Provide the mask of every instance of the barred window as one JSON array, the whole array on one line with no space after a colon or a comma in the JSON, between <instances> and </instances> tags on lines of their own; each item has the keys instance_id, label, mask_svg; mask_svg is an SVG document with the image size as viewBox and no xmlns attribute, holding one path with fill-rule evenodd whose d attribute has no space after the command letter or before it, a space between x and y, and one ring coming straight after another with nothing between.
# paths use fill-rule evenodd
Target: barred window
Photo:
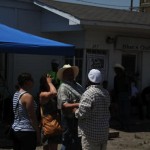
<instances>
[{"instance_id":1,"label":"barred window","mask_svg":"<svg viewBox=\"0 0 150 150\"><path fill-rule=\"evenodd\" d=\"M83 49L75 49L75 64L77 67L78 65L80 72L79 70L79 74L76 80L77 80L77 83L78 81L81 85L82 81L82 73L83 61L82 63L83 57ZM73 60L74 62L73 57L65 57L65 64L75 65L73 64L74 63Z\"/></svg>"}]
</instances>

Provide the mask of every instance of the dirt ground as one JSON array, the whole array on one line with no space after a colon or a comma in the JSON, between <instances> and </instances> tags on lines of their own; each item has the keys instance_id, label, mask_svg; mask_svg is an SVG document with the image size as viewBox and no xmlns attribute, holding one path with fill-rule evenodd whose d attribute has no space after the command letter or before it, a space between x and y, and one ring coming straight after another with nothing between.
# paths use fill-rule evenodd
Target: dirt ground
<instances>
[{"instance_id":1,"label":"dirt ground","mask_svg":"<svg viewBox=\"0 0 150 150\"><path fill-rule=\"evenodd\" d=\"M131 123L129 129L126 131L125 131L118 129L117 120L114 124L116 125L112 125L112 129L114 129L119 132L119 136L118 137L109 139L108 143L108 147L107 150L150 150L150 120L144 119L146 120L140 120L134 117L131 121Z\"/></svg>"},{"instance_id":2,"label":"dirt ground","mask_svg":"<svg viewBox=\"0 0 150 150\"><path fill-rule=\"evenodd\" d=\"M150 132L123 132L121 130L119 138L112 139L108 141L108 146L107 150L150 150Z\"/></svg>"}]
</instances>

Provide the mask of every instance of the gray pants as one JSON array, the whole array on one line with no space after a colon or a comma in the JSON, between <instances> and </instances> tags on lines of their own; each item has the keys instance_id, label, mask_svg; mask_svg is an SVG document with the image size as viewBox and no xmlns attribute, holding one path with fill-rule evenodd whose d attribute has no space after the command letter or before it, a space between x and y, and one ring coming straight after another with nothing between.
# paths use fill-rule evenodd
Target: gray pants
<instances>
[{"instance_id":1,"label":"gray pants","mask_svg":"<svg viewBox=\"0 0 150 150\"><path fill-rule=\"evenodd\" d=\"M82 146L82 150L106 150L107 146L107 141L104 143L98 143L92 142L87 138L85 138L87 137L83 135L81 139Z\"/></svg>"}]
</instances>

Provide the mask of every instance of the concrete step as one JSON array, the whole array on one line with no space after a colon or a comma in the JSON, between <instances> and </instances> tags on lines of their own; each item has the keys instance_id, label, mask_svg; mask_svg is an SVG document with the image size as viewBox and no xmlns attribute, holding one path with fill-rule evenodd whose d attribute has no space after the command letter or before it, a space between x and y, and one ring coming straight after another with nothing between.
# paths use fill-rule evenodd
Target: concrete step
<instances>
[{"instance_id":1,"label":"concrete step","mask_svg":"<svg viewBox=\"0 0 150 150\"><path fill-rule=\"evenodd\" d=\"M119 136L119 131L115 130L110 128L109 131L109 139L116 138L120 137Z\"/></svg>"}]
</instances>

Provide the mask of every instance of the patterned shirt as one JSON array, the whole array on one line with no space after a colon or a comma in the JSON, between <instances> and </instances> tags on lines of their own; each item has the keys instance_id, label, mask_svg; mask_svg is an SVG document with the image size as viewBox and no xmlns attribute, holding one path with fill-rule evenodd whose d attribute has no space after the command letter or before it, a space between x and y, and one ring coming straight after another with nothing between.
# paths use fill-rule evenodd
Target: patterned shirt
<instances>
[{"instance_id":1,"label":"patterned shirt","mask_svg":"<svg viewBox=\"0 0 150 150\"><path fill-rule=\"evenodd\" d=\"M61 109L62 108L62 104L65 103L79 103L81 96L84 91L82 87L79 83L75 82L70 82L66 81L62 83L61 83L60 87L59 87L57 95L58 95L58 99L57 97L58 103L58 109ZM65 116L69 117L73 117L74 116L74 112L73 114L71 110L69 113L69 110L62 110L62 112Z\"/></svg>"},{"instance_id":2,"label":"patterned shirt","mask_svg":"<svg viewBox=\"0 0 150 150\"><path fill-rule=\"evenodd\" d=\"M100 85L92 85L87 88L87 89L83 94L79 105L79 109L76 110L75 114L79 121L79 127L81 131L81 134L84 135L93 142L104 143L108 140L109 126L109 122L110 114L109 110L110 102L110 98L109 94L107 90L102 88Z\"/></svg>"}]
</instances>

